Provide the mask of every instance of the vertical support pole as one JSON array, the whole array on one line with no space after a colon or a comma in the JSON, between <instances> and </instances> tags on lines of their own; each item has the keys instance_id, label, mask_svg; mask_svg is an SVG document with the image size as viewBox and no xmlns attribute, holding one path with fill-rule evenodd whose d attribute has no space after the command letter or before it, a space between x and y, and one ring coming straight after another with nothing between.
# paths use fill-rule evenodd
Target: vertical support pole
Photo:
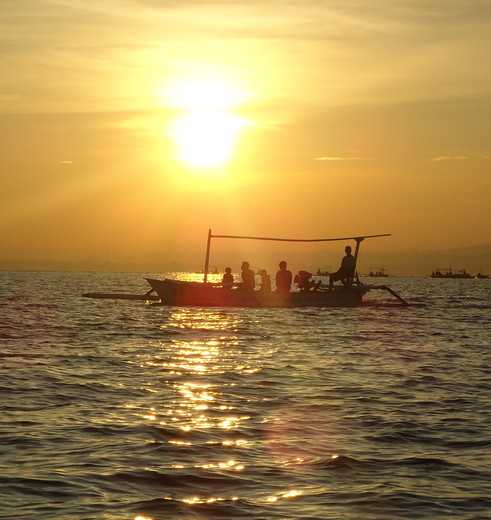
<instances>
[{"instance_id":1,"label":"vertical support pole","mask_svg":"<svg viewBox=\"0 0 491 520\"><path fill-rule=\"evenodd\" d=\"M355 260L355 271L356 273L356 269L359 252L360 247L360 243L365 239L362 237L358 237L360 238L355 238L356 242L355 255L354 254Z\"/></svg>"},{"instance_id":2,"label":"vertical support pole","mask_svg":"<svg viewBox=\"0 0 491 520\"><path fill-rule=\"evenodd\" d=\"M206 253L204 271L204 283L207 283L207 280L209 268L209 260L211 241L212 236L211 231L211 229L209 229L207 243Z\"/></svg>"}]
</instances>

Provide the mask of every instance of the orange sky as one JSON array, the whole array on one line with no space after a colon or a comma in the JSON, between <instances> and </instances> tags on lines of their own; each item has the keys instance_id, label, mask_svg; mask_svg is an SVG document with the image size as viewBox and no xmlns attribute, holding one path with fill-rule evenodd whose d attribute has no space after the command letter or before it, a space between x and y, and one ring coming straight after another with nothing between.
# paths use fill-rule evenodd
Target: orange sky
<instances>
[{"instance_id":1,"label":"orange sky","mask_svg":"<svg viewBox=\"0 0 491 520\"><path fill-rule=\"evenodd\" d=\"M78 0L3 0L0 4L2 74L0 78L0 269L35 266L104 268L118 263L131 270L176 269L202 265L208 228L217 233L309 238L391 233L392 238L371 242L369 247L382 252L460 247L491 243L490 181L490 69L485 63L489 42L490 0L374 0L370 2L323 0L274 1ZM225 153L229 144L230 160L217 166L199 167L208 152Z\"/></svg>"}]
</instances>

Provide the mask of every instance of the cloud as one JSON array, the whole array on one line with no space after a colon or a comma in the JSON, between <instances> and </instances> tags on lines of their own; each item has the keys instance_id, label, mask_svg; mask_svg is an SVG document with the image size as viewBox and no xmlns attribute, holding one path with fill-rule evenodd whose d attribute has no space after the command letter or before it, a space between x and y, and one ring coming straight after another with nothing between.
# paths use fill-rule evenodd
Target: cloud
<instances>
[{"instance_id":1,"label":"cloud","mask_svg":"<svg viewBox=\"0 0 491 520\"><path fill-rule=\"evenodd\" d=\"M466 160L470 158L466 156L439 156L432 159L434 161L445 161L462 160Z\"/></svg>"},{"instance_id":2,"label":"cloud","mask_svg":"<svg viewBox=\"0 0 491 520\"><path fill-rule=\"evenodd\" d=\"M368 161L375 160L372 158L355 156L353 157L341 157L327 156L324 156L320 157L316 157L315 160L322 161L359 161L357 160L364 161Z\"/></svg>"}]
</instances>

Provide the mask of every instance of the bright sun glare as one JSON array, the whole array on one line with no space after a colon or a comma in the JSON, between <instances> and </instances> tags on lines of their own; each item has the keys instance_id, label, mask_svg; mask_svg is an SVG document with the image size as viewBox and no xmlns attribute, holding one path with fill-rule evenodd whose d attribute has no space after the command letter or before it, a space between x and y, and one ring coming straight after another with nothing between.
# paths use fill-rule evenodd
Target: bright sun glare
<instances>
[{"instance_id":1,"label":"bright sun glare","mask_svg":"<svg viewBox=\"0 0 491 520\"><path fill-rule=\"evenodd\" d=\"M170 133L177 145L179 159L191 167L204 170L221 166L228 162L232 156L236 145L238 134L248 125L248 121L232 113L233 108L240 104L240 93L230 85L214 83L209 81L189 81L173 85L167 95L169 105L183 110L182 114L174 121Z\"/></svg>"},{"instance_id":2,"label":"bright sun glare","mask_svg":"<svg viewBox=\"0 0 491 520\"><path fill-rule=\"evenodd\" d=\"M245 126L245 121L238 117L228 113L215 111L211 112L192 112L184 114L177 119L172 130L172 135L177 142L179 153L179 158L190 166L208 168L223 165L231 158L239 131Z\"/></svg>"}]
</instances>

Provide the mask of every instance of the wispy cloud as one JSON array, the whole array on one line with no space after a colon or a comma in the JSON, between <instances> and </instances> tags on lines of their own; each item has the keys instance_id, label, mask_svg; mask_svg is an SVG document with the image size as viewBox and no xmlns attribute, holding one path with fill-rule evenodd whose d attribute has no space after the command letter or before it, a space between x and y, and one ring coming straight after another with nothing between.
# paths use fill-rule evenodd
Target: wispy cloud
<instances>
[{"instance_id":1,"label":"wispy cloud","mask_svg":"<svg viewBox=\"0 0 491 520\"><path fill-rule=\"evenodd\" d=\"M135 106L152 109L154 84L203 64L212 63L244 76L265 99L275 98L279 91L288 102L308 99L312 104L336 106L357 103L384 103L438 98L474 98L487 95L490 74L489 67L483 67L481 50L488 44L488 26L491 4L486 0L446 0L444 10L440 0L428 0L424 2L337 0L248 0L99 0L1 0L0 7L1 56L4 60L0 88L4 95L14 99L0 102L9 111L84 111L130 109ZM458 69L460 81L454 77Z\"/></svg>"},{"instance_id":2,"label":"wispy cloud","mask_svg":"<svg viewBox=\"0 0 491 520\"><path fill-rule=\"evenodd\" d=\"M467 156L439 156L432 159L434 161L447 161L462 160L466 160L471 158Z\"/></svg>"},{"instance_id":3,"label":"wispy cloud","mask_svg":"<svg viewBox=\"0 0 491 520\"><path fill-rule=\"evenodd\" d=\"M340 157L334 156L324 156L320 157L316 157L315 160L322 161L370 161L374 160L373 158L357 156Z\"/></svg>"}]
</instances>

